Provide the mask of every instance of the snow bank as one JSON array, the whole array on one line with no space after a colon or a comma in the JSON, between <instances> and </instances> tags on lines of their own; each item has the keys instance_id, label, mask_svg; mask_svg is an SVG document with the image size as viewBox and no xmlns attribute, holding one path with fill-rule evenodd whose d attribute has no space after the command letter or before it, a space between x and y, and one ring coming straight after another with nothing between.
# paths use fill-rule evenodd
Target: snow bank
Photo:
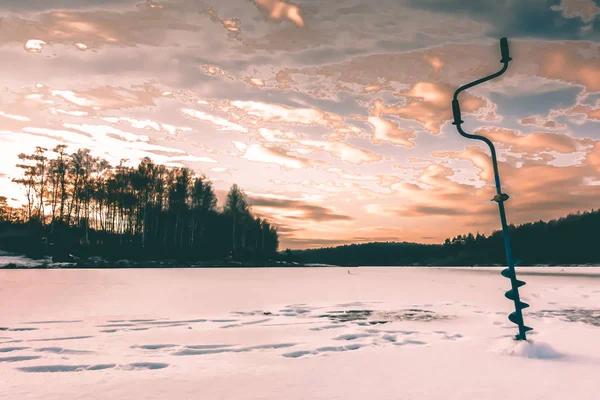
<instances>
[{"instance_id":1,"label":"snow bank","mask_svg":"<svg viewBox=\"0 0 600 400\"><path fill-rule=\"evenodd\" d=\"M18 266L29 267L34 267L39 266L51 261L51 259L47 257L43 259L32 259L27 257L23 255L11 253L0 251L0 268L4 267L8 265L13 264Z\"/></svg>"}]
</instances>

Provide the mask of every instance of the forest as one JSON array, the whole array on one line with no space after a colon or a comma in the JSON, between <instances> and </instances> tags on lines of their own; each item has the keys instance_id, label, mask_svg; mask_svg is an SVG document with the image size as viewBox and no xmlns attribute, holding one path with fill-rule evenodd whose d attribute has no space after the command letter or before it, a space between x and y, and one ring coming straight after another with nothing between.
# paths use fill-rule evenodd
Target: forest
<instances>
[{"instance_id":1,"label":"forest","mask_svg":"<svg viewBox=\"0 0 600 400\"><path fill-rule=\"evenodd\" d=\"M252 213L246 194L235 183L230 189L223 207L219 209L212 182L205 175L197 176L188 168L177 168L154 164L151 159L145 158L136 166L127 166L124 159L116 167L82 148L69 155L64 144L50 150L36 146L34 154L20 154L18 166L23 173L12 180L21 185L27 201L19 208L10 207L6 197L0 197L0 248L36 256L51 254L55 261L67 261L92 255L103 256L109 259L130 259L143 260L163 258L175 258L179 260L208 260L230 258L236 260L264 260L276 255L279 243L277 228Z\"/></svg>"},{"instance_id":2,"label":"forest","mask_svg":"<svg viewBox=\"0 0 600 400\"><path fill-rule=\"evenodd\" d=\"M402 242L384 242L349 245L327 248L293 251L287 251L289 257L299 262L310 263L320 263L350 266L407 266L414 265L447 266L506 265L506 259L502 231L498 230L489 235L469 233L446 239L444 243L430 245ZM537 265L600 264L600 210L593 210L568 215L568 216L547 222L541 221L523 224L518 226L510 225L509 229L514 258L522 261L519 265Z\"/></svg>"},{"instance_id":3,"label":"forest","mask_svg":"<svg viewBox=\"0 0 600 400\"><path fill-rule=\"evenodd\" d=\"M35 257L51 254L54 261L71 261L97 255L110 260L142 260L176 259L181 262L222 260L263 262L282 258L289 262L357 266L435 265L439 266L502 265L506 264L502 231L496 231L488 236L477 232L446 239L443 244L425 244L402 242L379 242L306 250L285 250L285 257L278 252L279 240L277 229L266 220L254 215L245 192L235 184L230 187L224 206L219 208L212 182L203 175L195 175L191 169L157 165L146 157L136 166L128 166L123 159L116 167L82 148L69 155L64 144L49 150L37 146L34 154L19 154L21 175L12 180L22 186L26 201L20 208L9 207L6 197L0 196L0 249L22 253ZM509 226L514 257L521 260L521 265L549 264L555 265L600 263L599 237L600 209L575 213L559 219Z\"/></svg>"}]
</instances>

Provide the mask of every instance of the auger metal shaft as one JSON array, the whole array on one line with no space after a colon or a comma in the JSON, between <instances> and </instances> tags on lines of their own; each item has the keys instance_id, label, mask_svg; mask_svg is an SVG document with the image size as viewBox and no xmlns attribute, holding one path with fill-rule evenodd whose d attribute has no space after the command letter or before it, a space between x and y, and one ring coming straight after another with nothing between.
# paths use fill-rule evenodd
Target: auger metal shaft
<instances>
[{"instance_id":1,"label":"auger metal shaft","mask_svg":"<svg viewBox=\"0 0 600 400\"><path fill-rule=\"evenodd\" d=\"M509 53L508 42L505 37L500 40L503 68L496 73L463 86L456 90L452 103L454 120L453 125L456 125L458 131L463 137L484 141L490 148L494 172L495 184L497 193L492 200L498 203L508 267L500 273L511 281L511 289L504 294L508 299L513 300L515 307L515 312L511 313L508 317L510 321L518 325L519 334L514 337L518 340L526 340L526 332L533 329L524 325L522 309L530 306L520 300L518 288L526 284L525 282L518 280L516 276L515 265L519 263L513 260L511 246L504 205L504 202L510 198L507 194L502 193L499 175L495 148L492 142L484 136L468 134L461 127L462 122L458 97L459 93L474 86L495 78L503 74L508 69L508 64L511 60Z\"/></svg>"}]
</instances>

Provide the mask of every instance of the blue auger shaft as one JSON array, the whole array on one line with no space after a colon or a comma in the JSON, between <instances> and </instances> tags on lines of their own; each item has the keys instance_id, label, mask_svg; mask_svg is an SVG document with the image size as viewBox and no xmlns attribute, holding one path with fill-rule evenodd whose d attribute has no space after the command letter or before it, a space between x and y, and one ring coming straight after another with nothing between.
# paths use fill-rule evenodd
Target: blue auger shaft
<instances>
[{"instance_id":1,"label":"blue auger shaft","mask_svg":"<svg viewBox=\"0 0 600 400\"><path fill-rule=\"evenodd\" d=\"M504 202L509 199L508 195L502 193L495 148L492 142L486 137L479 135L473 135L465 132L461 126L462 122L458 97L459 93L474 86L495 78L503 74L508 69L508 64L511 60L509 53L508 42L505 37L500 40L503 68L496 73L463 86L456 90L452 103L454 120L453 124L456 125L458 131L463 137L484 141L490 148L494 172L495 184L497 193L493 200L498 203L503 235L508 268L501 271L503 276L510 279L511 283L511 289L504 294L507 298L514 301L515 311L508 316L509 320L518 325L519 333L515 338L518 340L526 340L526 332L533 329L524 325L522 310L530 305L520 301L518 288L526 284L516 278L515 263L512 256L511 245L504 206Z\"/></svg>"}]
</instances>

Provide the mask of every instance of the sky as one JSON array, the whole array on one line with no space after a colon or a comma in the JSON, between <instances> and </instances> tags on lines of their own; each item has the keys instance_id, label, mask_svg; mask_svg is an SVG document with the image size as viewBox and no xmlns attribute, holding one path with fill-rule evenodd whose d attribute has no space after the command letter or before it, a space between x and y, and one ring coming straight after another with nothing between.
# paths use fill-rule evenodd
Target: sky
<instances>
[{"instance_id":1,"label":"sky","mask_svg":"<svg viewBox=\"0 0 600 400\"><path fill-rule=\"evenodd\" d=\"M84 147L116 164L123 158L132 166L145 156L169 166L186 166L212 179L221 203L233 182L245 189L255 214L265 217L280 229L280 248L298 249L375 241L407 241L441 244L445 238L469 232L489 233L500 228L497 205L490 201L494 194L491 160L485 144L461 137L452 124L451 101L455 88L501 69L499 39L507 36L513 60L504 76L460 94L465 131L488 136L497 147L503 191L512 197L506 204L508 222L517 224L600 208L600 0L336 0L205 0L132 1L128 0L2 0L0 10L0 195L22 202L24 191L10 180L19 174L17 155L40 146L50 149L63 142L71 152Z\"/></svg>"}]
</instances>

